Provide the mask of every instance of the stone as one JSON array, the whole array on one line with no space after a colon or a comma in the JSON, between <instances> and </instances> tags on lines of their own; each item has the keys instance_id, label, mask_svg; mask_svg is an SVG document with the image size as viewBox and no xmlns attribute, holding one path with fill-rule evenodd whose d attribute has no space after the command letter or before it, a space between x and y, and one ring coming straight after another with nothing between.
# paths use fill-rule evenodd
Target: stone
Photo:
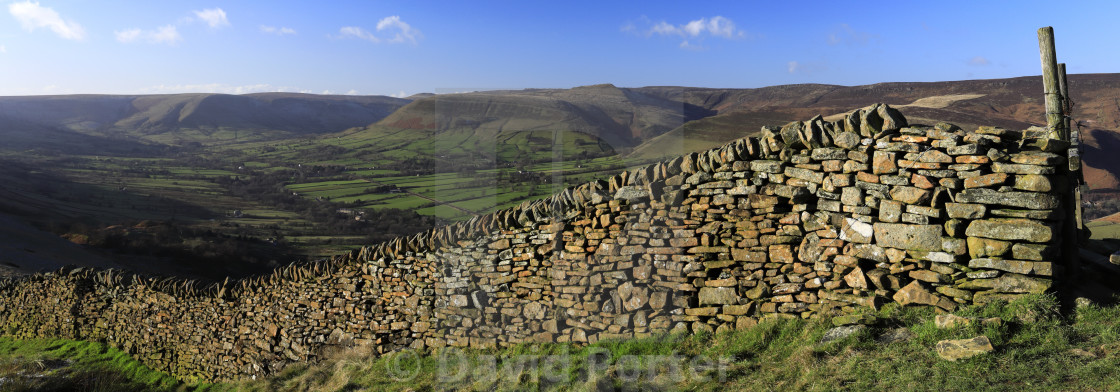
<instances>
[{"instance_id":1,"label":"stone","mask_svg":"<svg viewBox=\"0 0 1120 392\"><path fill-rule=\"evenodd\" d=\"M708 305L730 305L737 304L739 297L736 288L732 287L705 287L700 289L698 297L701 306Z\"/></svg>"},{"instance_id":2,"label":"stone","mask_svg":"<svg viewBox=\"0 0 1120 392\"><path fill-rule=\"evenodd\" d=\"M860 146L861 137L857 133L853 132L841 132L836 135L833 142L837 146L848 150L852 150Z\"/></svg>"},{"instance_id":3,"label":"stone","mask_svg":"<svg viewBox=\"0 0 1120 392\"><path fill-rule=\"evenodd\" d=\"M981 204L951 203L945 203L945 210L948 217L955 219L979 219L984 217L987 208Z\"/></svg>"},{"instance_id":4,"label":"stone","mask_svg":"<svg viewBox=\"0 0 1120 392\"><path fill-rule=\"evenodd\" d=\"M764 283L760 283L743 294L748 298L751 299L758 299L770 295L770 291L769 287Z\"/></svg>"},{"instance_id":5,"label":"stone","mask_svg":"<svg viewBox=\"0 0 1120 392\"><path fill-rule=\"evenodd\" d=\"M942 314L935 316L935 326L940 329L945 329L972 325L972 319L958 316L953 314Z\"/></svg>"},{"instance_id":6,"label":"stone","mask_svg":"<svg viewBox=\"0 0 1120 392\"><path fill-rule=\"evenodd\" d=\"M868 283L866 278L862 270L858 266L848 274L844 276L844 281L847 283L849 287L866 290L868 287Z\"/></svg>"},{"instance_id":7,"label":"stone","mask_svg":"<svg viewBox=\"0 0 1120 392\"><path fill-rule=\"evenodd\" d=\"M876 245L883 247L911 250L917 250L940 251L942 247L941 241L942 229L940 225L920 225L885 223L874 223L873 228Z\"/></svg>"},{"instance_id":8,"label":"stone","mask_svg":"<svg viewBox=\"0 0 1120 392\"><path fill-rule=\"evenodd\" d=\"M930 163L953 163L953 158L947 154L938 150L926 150L918 154L917 162Z\"/></svg>"},{"instance_id":9,"label":"stone","mask_svg":"<svg viewBox=\"0 0 1120 392\"><path fill-rule=\"evenodd\" d=\"M1051 276L1053 274L1051 262L1038 262L1013 260L982 258L974 258L969 263L969 268L980 269L992 269L1020 274L1029 275Z\"/></svg>"},{"instance_id":10,"label":"stone","mask_svg":"<svg viewBox=\"0 0 1120 392\"><path fill-rule=\"evenodd\" d=\"M934 294L924 288L922 284L917 281L913 281L905 286L894 294L892 298L901 305L918 304L936 306L948 310L955 309L956 305L954 302Z\"/></svg>"},{"instance_id":11,"label":"stone","mask_svg":"<svg viewBox=\"0 0 1120 392\"><path fill-rule=\"evenodd\" d=\"M546 316L546 311L544 307L538 302L533 301L526 304L523 308L523 312L526 318L531 319L542 319Z\"/></svg>"},{"instance_id":12,"label":"stone","mask_svg":"<svg viewBox=\"0 0 1120 392\"><path fill-rule=\"evenodd\" d=\"M1013 243L1005 241L976 237L968 237L967 239L969 256L973 258L996 257L1001 257L1010 251Z\"/></svg>"},{"instance_id":13,"label":"stone","mask_svg":"<svg viewBox=\"0 0 1120 392\"><path fill-rule=\"evenodd\" d=\"M1050 192L1056 189L1054 180L1051 176L1031 174L1023 174L1015 176L1013 187L1014 189L1035 192Z\"/></svg>"},{"instance_id":14,"label":"stone","mask_svg":"<svg viewBox=\"0 0 1120 392\"><path fill-rule=\"evenodd\" d=\"M1010 155L1010 160L1012 163L1021 164L1045 166L1055 166L1063 164L1065 162L1065 158L1060 155L1052 153L1039 151L1028 151Z\"/></svg>"},{"instance_id":15,"label":"stone","mask_svg":"<svg viewBox=\"0 0 1120 392\"><path fill-rule=\"evenodd\" d=\"M898 171L897 161L897 157L895 153L890 152L876 151L872 157L872 173L876 175L894 173Z\"/></svg>"},{"instance_id":16,"label":"stone","mask_svg":"<svg viewBox=\"0 0 1120 392\"><path fill-rule=\"evenodd\" d=\"M782 173L782 162L780 161L754 160L756 161L751 161L751 171L758 172L778 174L776 173Z\"/></svg>"},{"instance_id":17,"label":"stone","mask_svg":"<svg viewBox=\"0 0 1120 392\"><path fill-rule=\"evenodd\" d=\"M847 253L851 256L862 259L871 260L877 262L887 262L887 255L883 247L872 244L852 244L851 249Z\"/></svg>"},{"instance_id":18,"label":"stone","mask_svg":"<svg viewBox=\"0 0 1120 392\"><path fill-rule=\"evenodd\" d=\"M949 340L945 340L939 341L936 345L936 351L939 357L946 360L953 361L970 358L975 356L994 351L994 348L986 336L979 336L971 339Z\"/></svg>"},{"instance_id":19,"label":"stone","mask_svg":"<svg viewBox=\"0 0 1120 392\"><path fill-rule=\"evenodd\" d=\"M1014 164L995 162L992 165L992 171L999 173L1048 175L1057 172L1054 167L1030 165L1024 164Z\"/></svg>"},{"instance_id":20,"label":"stone","mask_svg":"<svg viewBox=\"0 0 1120 392\"><path fill-rule=\"evenodd\" d=\"M878 318L872 314L862 313L855 314L848 314L837 316L832 318L832 323L834 326L857 325L872 325L878 322Z\"/></svg>"},{"instance_id":21,"label":"stone","mask_svg":"<svg viewBox=\"0 0 1120 392\"><path fill-rule=\"evenodd\" d=\"M1008 182L1010 176L1005 173L990 173L992 174L983 175L964 179L964 187L967 189L973 188L990 187L1002 185Z\"/></svg>"},{"instance_id":22,"label":"stone","mask_svg":"<svg viewBox=\"0 0 1120 392\"><path fill-rule=\"evenodd\" d=\"M994 278L982 279L978 279L962 282L956 285L958 288L971 290L991 290L998 293L1042 293L1049 289L1053 284L1052 280L1045 278L1038 278L1012 273L1006 273Z\"/></svg>"},{"instance_id":23,"label":"stone","mask_svg":"<svg viewBox=\"0 0 1120 392\"><path fill-rule=\"evenodd\" d=\"M966 236L977 237L1014 241L1027 241L1039 243L1049 242L1054 238L1055 230L1053 226L1029 219L1013 218L995 218L983 220L976 220L971 222L966 230Z\"/></svg>"},{"instance_id":24,"label":"stone","mask_svg":"<svg viewBox=\"0 0 1120 392\"><path fill-rule=\"evenodd\" d=\"M930 191L916 187L902 186L894 186L889 192L892 199L907 204L920 204L929 202L932 195Z\"/></svg>"},{"instance_id":25,"label":"stone","mask_svg":"<svg viewBox=\"0 0 1120 392\"><path fill-rule=\"evenodd\" d=\"M874 230L872 225L852 218L844 218L844 224L841 229L840 238L842 240L858 243L871 243L874 236Z\"/></svg>"},{"instance_id":26,"label":"stone","mask_svg":"<svg viewBox=\"0 0 1120 392\"><path fill-rule=\"evenodd\" d=\"M833 328L826 331L820 342L821 344L839 340L842 340L855 335L864 331L869 327L861 324L857 324L853 325L846 325Z\"/></svg>"},{"instance_id":27,"label":"stone","mask_svg":"<svg viewBox=\"0 0 1120 392\"><path fill-rule=\"evenodd\" d=\"M824 173L797 167L786 167L784 171L785 175L789 177L801 179L812 183L819 184L823 182L824 178Z\"/></svg>"},{"instance_id":28,"label":"stone","mask_svg":"<svg viewBox=\"0 0 1120 392\"><path fill-rule=\"evenodd\" d=\"M893 200L882 200L879 204L879 221L890 223L895 223L899 222L902 214L902 208L903 204L901 202Z\"/></svg>"},{"instance_id":29,"label":"stone","mask_svg":"<svg viewBox=\"0 0 1120 392\"><path fill-rule=\"evenodd\" d=\"M956 195L956 202L961 203L971 203L1004 205L1014 207L1038 210L1048 210L1058 208L1060 204L1059 200L1056 196L1042 193L1026 192L1001 192L996 190L984 188L977 188L973 189L967 189L962 191Z\"/></svg>"},{"instance_id":30,"label":"stone","mask_svg":"<svg viewBox=\"0 0 1120 392\"><path fill-rule=\"evenodd\" d=\"M1012 246L1012 258L1022 260L1040 261L1055 258L1059 250L1057 246L1038 244L1029 244L1017 243Z\"/></svg>"}]
</instances>

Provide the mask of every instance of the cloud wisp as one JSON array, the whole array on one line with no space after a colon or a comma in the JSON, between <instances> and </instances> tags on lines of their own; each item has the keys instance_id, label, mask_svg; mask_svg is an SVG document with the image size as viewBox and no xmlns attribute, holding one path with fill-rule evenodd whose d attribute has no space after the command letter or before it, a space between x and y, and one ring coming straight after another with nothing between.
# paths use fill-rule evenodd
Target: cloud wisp
<instances>
[{"instance_id":1,"label":"cloud wisp","mask_svg":"<svg viewBox=\"0 0 1120 392\"><path fill-rule=\"evenodd\" d=\"M215 29L223 27L230 26L230 23L224 10L220 8L212 8L214 9L193 10L194 15L206 23L211 28Z\"/></svg>"},{"instance_id":2,"label":"cloud wisp","mask_svg":"<svg viewBox=\"0 0 1120 392\"><path fill-rule=\"evenodd\" d=\"M382 19L376 24L375 33L356 26L345 26L340 28L339 33L339 38L354 38L366 40L375 43L383 43L392 44L407 43L415 45L423 38L423 34L417 29L405 22L398 16L394 15Z\"/></svg>"},{"instance_id":3,"label":"cloud wisp","mask_svg":"<svg viewBox=\"0 0 1120 392\"><path fill-rule=\"evenodd\" d=\"M265 25L261 25L259 28L260 31L264 33L279 35L293 35L297 34L296 30L286 27L278 27Z\"/></svg>"},{"instance_id":4,"label":"cloud wisp","mask_svg":"<svg viewBox=\"0 0 1120 392\"><path fill-rule=\"evenodd\" d=\"M123 43L142 43L175 45L184 40L179 31L179 27L193 23L196 19L188 16L180 19L175 23L162 26L149 30L134 28L114 31L116 41ZM192 11L196 18L213 29L230 26L227 15L221 8Z\"/></svg>"},{"instance_id":5,"label":"cloud wisp","mask_svg":"<svg viewBox=\"0 0 1120 392\"><path fill-rule=\"evenodd\" d=\"M165 44L174 45L181 41L182 37L179 33L177 27L173 25L165 25L153 30L144 30L136 28L113 32L118 42L125 43L130 43L141 42L153 44Z\"/></svg>"},{"instance_id":6,"label":"cloud wisp","mask_svg":"<svg viewBox=\"0 0 1120 392\"><path fill-rule=\"evenodd\" d=\"M33 31L39 28L45 28L49 29L61 38L80 41L85 39L85 32L81 25L71 20L64 20L57 12L50 8L41 6L38 2L24 1L9 4L8 9L10 14L18 20L23 28L28 31Z\"/></svg>"},{"instance_id":7,"label":"cloud wisp","mask_svg":"<svg viewBox=\"0 0 1120 392\"><path fill-rule=\"evenodd\" d=\"M739 39L751 38L747 32L738 28L731 19L718 15L713 17L696 19L683 24L671 24L665 21L654 23L647 17L641 17L639 23L647 27L640 27L633 22L625 24L621 29L622 31L647 37L660 36L676 37L683 38L678 47L682 49L693 50L702 50L706 48L703 44L706 38L712 37L732 40Z\"/></svg>"},{"instance_id":8,"label":"cloud wisp","mask_svg":"<svg viewBox=\"0 0 1120 392\"><path fill-rule=\"evenodd\" d=\"M967 61L967 64L971 66L986 66L991 64L990 60L982 56L976 56Z\"/></svg>"}]
</instances>

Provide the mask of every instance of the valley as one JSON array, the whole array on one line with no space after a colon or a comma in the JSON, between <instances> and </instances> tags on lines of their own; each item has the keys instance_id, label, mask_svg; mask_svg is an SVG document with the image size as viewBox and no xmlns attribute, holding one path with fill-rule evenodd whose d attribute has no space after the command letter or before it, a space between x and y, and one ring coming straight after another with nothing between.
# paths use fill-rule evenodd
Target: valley
<instances>
[{"instance_id":1,"label":"valley","mask_svg":"<svg viewBox=\"0 0 1120 392\"><path fill-rule=\"evenodd\" d=\"M667 157L706 149L740 137L756 135L760 127L820 115L831 116L881 101L900 108L915 123L951 122L967 128L983 124L1022 130L1041 121L1040 80L1025 78L927 83L885 83L865 86L795 85L747 89L715 89L672 87L619 88L611 85L418 96L415 100L380 97L280 94L221 95L0 97L0 182L0 212L4 218L25 223L75 244L76 253L61 256L63 264L94 265L93 260L111 260L123 267L148 273L180 275L212 280L258 274L295 261L313 260L550 195L568 187ZM1077 120L1082 124L1087 181L1098 197L1096 216L1110 215L1117 206L1104 202L1120 185L1120 162L1110 151L1120 143L1120 73L1070 76ZM58 266L4 255L6 268L26 272ZM39 243L14 232L3 240L14 245Z\"/></svg>"}]
</instances>

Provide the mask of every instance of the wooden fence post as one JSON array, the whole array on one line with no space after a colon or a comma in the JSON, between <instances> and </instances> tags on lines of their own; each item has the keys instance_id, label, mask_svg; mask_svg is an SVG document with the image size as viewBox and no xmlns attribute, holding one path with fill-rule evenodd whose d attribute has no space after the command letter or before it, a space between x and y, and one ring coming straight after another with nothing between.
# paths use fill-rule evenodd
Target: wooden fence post
<instances>
[{"instance_id":1,"label":"wooden fence post","mask_svg":"<svg viewBox=\"0 0 1120 392\"><path fill-rule=\"evenodd\" d=\"M1058 67L1056 59L1055 46L1053 28L1048 26L1039 29L1038 34L1045 99L1045 106L1047 121L1047 127L1050 132L1050 137L1068 141L1068 134L1063 126L1062 99Z\"/></svg>"}]
</instances>

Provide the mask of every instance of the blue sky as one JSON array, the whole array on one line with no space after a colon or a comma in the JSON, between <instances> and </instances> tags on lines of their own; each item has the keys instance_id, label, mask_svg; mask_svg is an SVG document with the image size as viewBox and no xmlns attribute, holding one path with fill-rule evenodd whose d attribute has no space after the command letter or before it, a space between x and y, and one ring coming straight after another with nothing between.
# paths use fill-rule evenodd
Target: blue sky
<instances>
[{"instance_id":1,"label":"blue sky","mask_svg":"<svg viewBox=\"0 0 1120 392\"><path fill-rule=\"evenodd\" d=\"M1067 62L1071 73L1120 73L1120 1L1067 2L1058 7L1043 1L875 1L847 2L763 1L627 2L597 1L356 1L352 2L262 1L2 1L4 5L0 19L0 96L86 93L137 94L196 92L246 93L268 91L376 95L404 95L484 89L557 88L602 83L631 87L658 85L746 88L798 83L855 85L900 81L932 81L1001 78L1040 74L1036 28L1049 25L1056 29L1059 62Z\"/></svg>"}]
</instances>

